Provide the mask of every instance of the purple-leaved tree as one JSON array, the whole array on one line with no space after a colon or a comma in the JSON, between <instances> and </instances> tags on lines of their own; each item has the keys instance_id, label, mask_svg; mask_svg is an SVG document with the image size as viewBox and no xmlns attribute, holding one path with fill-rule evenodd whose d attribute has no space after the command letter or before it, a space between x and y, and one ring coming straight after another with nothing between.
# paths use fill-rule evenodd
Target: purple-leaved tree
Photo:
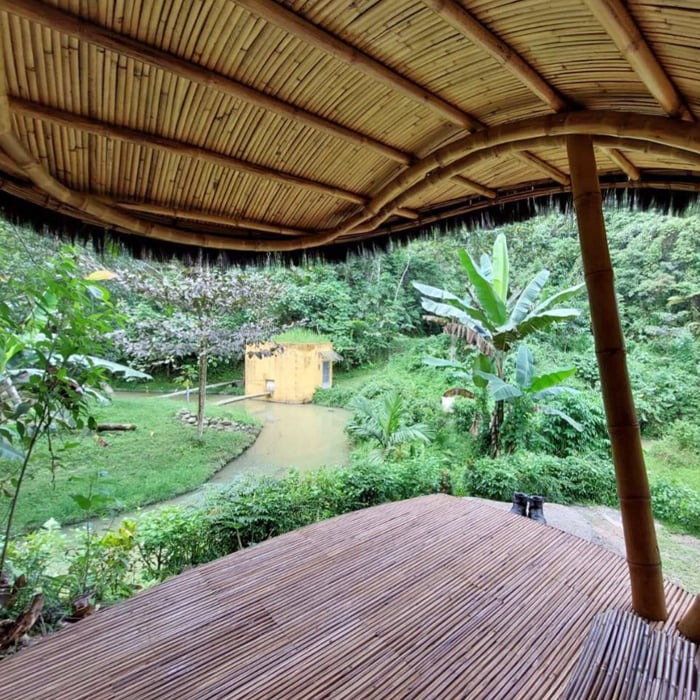
<instances>
[{"instance_id":1,"label":"purple-leaved tree","mask_svg":"<svg viewBox=\"0 0 700 700\"><path fill-rule=\"evenodd\" d=\"M282 291L259 271L233 268L224 269L200 265L189 269L173 266L162 272L119 272L119 280L135 297L149 300L149 309L131 322L127 329L114 335L116 344L127 357L149 366L196 357L198 362L198 439L203 435L208 362L214 357L230 360L241 356L247 343L258 343L269 339L279 329L272 313L272 304Z\"/></svg>"}]
</instances>

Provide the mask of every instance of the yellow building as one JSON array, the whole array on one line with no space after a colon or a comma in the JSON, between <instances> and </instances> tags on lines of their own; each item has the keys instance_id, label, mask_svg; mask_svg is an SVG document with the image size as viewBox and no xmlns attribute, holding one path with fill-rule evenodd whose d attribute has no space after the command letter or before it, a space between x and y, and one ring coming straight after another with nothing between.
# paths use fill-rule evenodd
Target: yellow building
<instances>
[{"instance_id":1,"label":"yellow building","mask_svg":"<svg viewBox=\"0 0 700 700\"><path fill-rule=\"evenodd\" d=\"M267 343L247 346L245 356L245 395L252 395L269 392L268 400L286 403L306 403L311 401L316 388L330 388L332 384L333 362L343 359L333 349L332 343L323 341L311 343L293 342Z\"/></svg>"}]
</instances>

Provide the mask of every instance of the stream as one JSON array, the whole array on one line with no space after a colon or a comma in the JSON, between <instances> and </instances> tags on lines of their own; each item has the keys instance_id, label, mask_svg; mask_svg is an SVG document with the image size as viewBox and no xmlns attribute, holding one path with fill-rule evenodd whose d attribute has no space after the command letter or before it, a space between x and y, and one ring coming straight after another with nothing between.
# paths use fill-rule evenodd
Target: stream
<instances>
[{"instance_id":1,"label":"stream","mask_svg":"<svg viewBox=\"0 0 700 700\"><path fill-rule=\"evenodd\" d=\"M254 444L243 453L229 462L199 489L161 502L142 507L135 512L118 514L115 518L95 519L90 522L96 530L104 530L127 518L132 518L165 505L183 505L201 502L210 484L223 485L244 473L267 474L273 476L281 476L291 468L306 470L316 469L323 466L345 466L349 458L349 443L344 429L351 413L344 409L307 404L286 404L254 399L247 399L230 405L231 409L242 409L262 422L263 427ZM212 403L234 397L219 394L206 397ZM191 409L196 410L196 396L190 403ZM68 526L65 531L73 530L76 526ZM176 397L176 401L182 402L182 397Z\"/></svg>"}]
</instances>

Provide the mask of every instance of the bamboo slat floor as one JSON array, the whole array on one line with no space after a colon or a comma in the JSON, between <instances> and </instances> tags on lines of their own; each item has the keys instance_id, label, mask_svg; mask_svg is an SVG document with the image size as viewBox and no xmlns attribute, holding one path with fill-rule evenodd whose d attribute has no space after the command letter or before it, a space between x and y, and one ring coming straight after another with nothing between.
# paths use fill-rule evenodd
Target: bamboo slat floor
<instances>
[{"instance_id":1,"label":"bamboo slat floor","mask_svg":"<svg viewBox=\"0 0 700 700\"><path fill-rule=\"evenodd\" d=\"M547 698L560 696L575 666L595 615L611 608L630 610L627 568L623 558L572 535L474 501L436 495L374 507L310 526L187 572L43 640L1 663L2 698L68 700L267 698ZM670 620L654 627L671 631L693 597L671 583L666 586Z\"/></svg>"}]
</instances>

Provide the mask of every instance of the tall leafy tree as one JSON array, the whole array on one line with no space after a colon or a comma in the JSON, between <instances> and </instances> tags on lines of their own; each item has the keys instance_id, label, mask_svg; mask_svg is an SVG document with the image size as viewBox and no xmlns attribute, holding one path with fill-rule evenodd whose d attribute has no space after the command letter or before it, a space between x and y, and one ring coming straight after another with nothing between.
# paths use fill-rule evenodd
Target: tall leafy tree
<instances>
[{"instance_id":1,"label":"tall leafy tree","mask_svg":"<svg viewBox=\"0 0 700 700\"><path fill-rule=\"evenodd\" d=\"M3 512L3 529L0 535L0 615L13 595L5 567L15 513L24 481L30 473L36 446L42 438L48 441L52 469L57 464L59 453L73 446L72 430L97 427L93 412L106 372L120 372L133 377L148 376L98 356L108 351L108 337L120 320L112 305L109 292L98 281L108 276L99 271L83 279L73 250L67 249L44 263L29 283L22 280L7 282L7 295L0 303L0 444L0 493L9 500ZM0 650L26 627L13 625L0 631ZM38 593L32 603L31 623L44 601Z\"/></svg>"},{"instance_id":2,"label":"tall leafy tree","mask_svg":"<svg viewBox=\"0 0 700 700\"><path fill-rule=\"evenodd\" d=\"M510 288L510 265L506 240L504 234L499 234L494 242L492 255L483 254L478 263L467 250L460 249L458 253L460 263L467 276L466 296L460 296L444 289L414 282L414 287L423 295L421 303L429 318L442 324L447 332L475 350L471 378L476 387L487 388L495 403L490 425L491 449L495 455L500 451L500 430L504 416L504 403L529 390L533 383L537 388L534 393L553 387L574 372L570 369L539 376L536 383L531 372L525 372L525 367L533 364L528 349L523 353L517 374L523 380L515 385L507 383L505 375L505 361L509 353L525 338L554 324L576 318L580 313L577 309L555 306L577 295L584 284L573 286L539 301L551 273L543 268L521 291L512 292Z\"/></svg>"},{"instance_id":3,"label":"tall leafy tree","mask_svg":"<svg viewBox=\"0 0 700 700\"><path fill-rule=\"evenodd\" d=\"M208 364L213 357L231 359L240 357L247 343L256 343L269 339L277 329L270 312L272 301L279 295L279 288L263 273L232 268L226 269L200 265L187 269L177 266L164 270L155 270L136 273L120 272L120 280L129 290L147 299L152 305L150 313L131 324L127 330L117 336L118 345L127 356L149 363L177 358L196 357L198 365L198 438L203 436Z\"/></svg>"}]
</instances>

